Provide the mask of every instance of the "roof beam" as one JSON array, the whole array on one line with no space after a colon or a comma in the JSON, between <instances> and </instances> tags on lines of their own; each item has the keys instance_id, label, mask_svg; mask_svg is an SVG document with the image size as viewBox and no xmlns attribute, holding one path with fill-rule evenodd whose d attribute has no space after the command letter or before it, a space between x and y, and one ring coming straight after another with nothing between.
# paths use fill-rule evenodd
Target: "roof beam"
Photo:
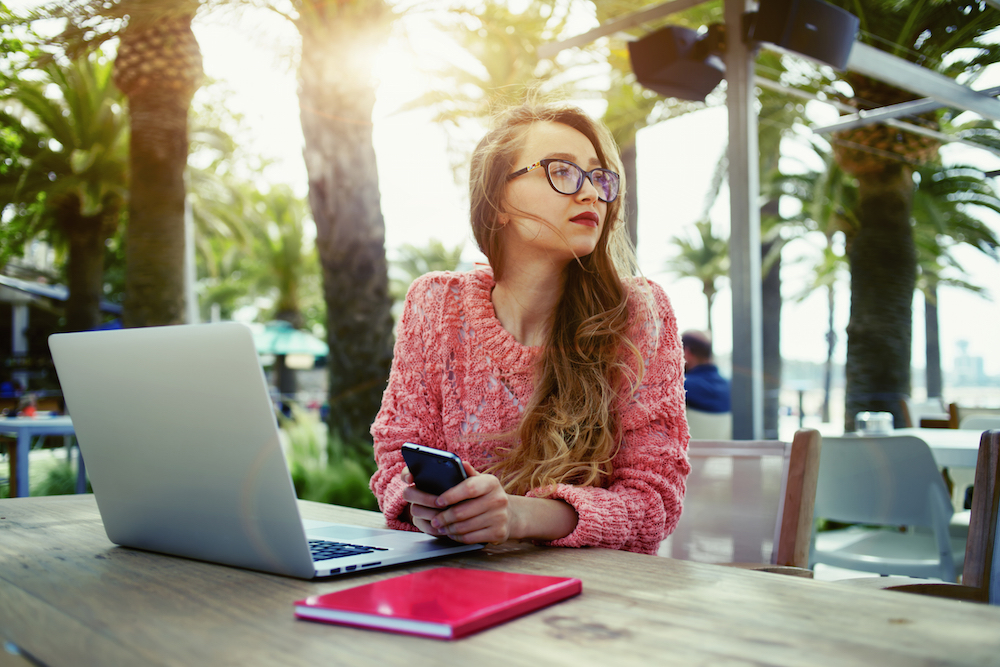
<instances>
[{"instance_id":1,"label":"roof beam","mask_svg":"<svg viewBox=\"0 0 1000 667\"><path fill-rule=\"evenodd\" d=\"M847 69L936 100L945 106L968 110L990 120L1000 121L1000 101L964 86L943 75L860 42L855 42L852 48Z\"/></svg>"},{"instance_id":2,"label":"roof beam","mask_svg":"<svg viewBox=\"0 0 1000 667\"><path fill-rule=\"evenodd\" d=\"M947 105L935 100L926 98L921 100L916 100L883 107L872 110L863 110L851 115L843 117L836 122L827 126L816 128L813 131L819 134L846 130L907 115L915 115L936 109ZM1000 95L1000 86L976 92L981 95L993 97Z\"/></svg>"},{"instance_id":3,"label":"roof beam","mask_svg":"<svg viewBox=\"0 0 1000 667\"><path fill-rule=\"evenodd\" d=\"M986 151L1000 156L1000 150L992 147L901 121L890 118L882 118L877 121L907 132L929 136L943 143L956 143ZM775 81L759 76L755 76L755 85L788 95L811 101L816 101L833 106L839 111L848 113L855 109L831 97L822 98L812 93L785 86ZM847 124L843 127L838 124L834 124L821 128L813 128L812 133L826 133L848 129L859 126L865 123ZM987 93L995 89L990 89L982 92ZM871 118L873 111L865 118ZM875 118L867 122L876 122ZM903 104L914 104L910 102ZM1000 91L1000 86L996 90ZM887 109L893 107L883 107Z\"/></svg>"}]
</instances>

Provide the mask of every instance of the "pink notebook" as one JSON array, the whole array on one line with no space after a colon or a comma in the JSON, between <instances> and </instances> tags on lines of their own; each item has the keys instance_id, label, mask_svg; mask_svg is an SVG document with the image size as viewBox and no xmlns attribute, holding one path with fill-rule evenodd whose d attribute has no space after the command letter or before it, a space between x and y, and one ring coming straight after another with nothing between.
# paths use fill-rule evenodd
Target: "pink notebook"
<instances>
[{"instance_id":1,"label":"pink notebook","mask_svg":"<svg viewBox=\"0 0 1000 667\"><path fill-rule=\"evenodd\" d=\"M580 579L490 571L442 567L400 576L328 594L312 597L295 602L295 614L297 618L445 639L456 639L581 593L582 585Z\"/></svg>"}]
</instances>

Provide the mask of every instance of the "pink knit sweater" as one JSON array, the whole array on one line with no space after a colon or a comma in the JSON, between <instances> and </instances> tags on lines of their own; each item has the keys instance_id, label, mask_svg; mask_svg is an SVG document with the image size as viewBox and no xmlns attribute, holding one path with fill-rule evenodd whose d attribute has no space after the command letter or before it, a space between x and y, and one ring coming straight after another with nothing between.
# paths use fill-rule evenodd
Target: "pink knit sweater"
<instances>
[{"instance_id":1,"label":"pink knit sweater","mask_svg":"<svg viewBox=\"0 0 1000 667\"><path fill-rule=\"evenodd\" d=\"M370 483L390 528L416 530L398 519L406 506L401 496L405 486L398 476L404 464L400 451L402 443L411 442L452 451L481 471L490 465L498 442L468 437L477 433L504 433L515 429L533 389L531 368L540 348L523 346L497 321L490 296L495 283L489 269L463 273L432 273L419 278L410 288L398 329L391 375L372 432L378 469ZM549 543L556 546L597 546L655 554L660 542L673 530L681 514L686 477L690 469L687 459L688 428L685 420L681 348L674 313L662 288L650 282L651 291L642 290L638 280L630 286L631 337L643 355L646 370L634 398L621 417L626 439L613 461L614 470L605 488L559 485L552 496L572 505L580 518L573 533ZM651 307L658 315L650 322Z\"/></svg>"}]
</instances>

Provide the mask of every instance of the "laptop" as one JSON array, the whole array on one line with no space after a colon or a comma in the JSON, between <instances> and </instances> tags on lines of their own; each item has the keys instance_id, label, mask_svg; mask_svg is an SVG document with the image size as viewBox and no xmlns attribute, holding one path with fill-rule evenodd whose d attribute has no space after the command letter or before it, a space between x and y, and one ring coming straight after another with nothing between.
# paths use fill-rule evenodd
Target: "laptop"
<instances>
[{"instance_id":1,"label":"laptop","mask_svg":"<svg viewBox=\"0 0 1000 667\"><path fill-rule=\"evenodd\" d=\"M337 575L474 550L483 545L467 545L418 533L302 520L280 441L276 418L250 328L240 322L57 334L49 337L50 350L109 540L118 545L305 579Z\"/></svg>"}]
</instances>

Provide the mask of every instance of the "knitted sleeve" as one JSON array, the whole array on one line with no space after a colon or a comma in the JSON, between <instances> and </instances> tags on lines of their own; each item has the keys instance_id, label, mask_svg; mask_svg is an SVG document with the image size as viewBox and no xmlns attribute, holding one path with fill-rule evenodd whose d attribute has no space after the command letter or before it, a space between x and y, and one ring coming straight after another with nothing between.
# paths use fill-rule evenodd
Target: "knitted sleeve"
<instances>
[{"instance_id":1,"label":"knitted sleeve","mask_svg":"<svg viewBox=\"0 0 1000 667\"><path fill-rule=\"evenodd\" d=\"M393 361L387 387L384 393L380 410L371 428L377 469L369 484L391 529L417 530L413 525L398 518L408 504L401 497L406 484L398 477L405 464L401 452L403 443L410 442L443 449L444 443L439 375L440 366L435 349L431 343L440 313L440 294L443 287L433 274L419 279L412 284L405 300L404 311L398 325Z\"/></svg>"},{"instance_id":2,"label":"knitted sleeve","mask_svg":"<svg viewBox=\"0 0 1000 667\"><path fill-rule=\"evenodd\" d=\"M623 443L613 462L614 470L607 488L559 485L553 490L534 489L526 495L562 499L573 506L580 518L572 534L548 544L568 547L595 546L655 554L661 541L674 530L681 514L686 478L690 470L687 457L688 431L684 410L683 359L675 318L667 297L659 286L651 284L656 317L636 325L637 334L633 337L644 357L644 375L630 405L622 413Z\"/></svg>"}]
</instances>

